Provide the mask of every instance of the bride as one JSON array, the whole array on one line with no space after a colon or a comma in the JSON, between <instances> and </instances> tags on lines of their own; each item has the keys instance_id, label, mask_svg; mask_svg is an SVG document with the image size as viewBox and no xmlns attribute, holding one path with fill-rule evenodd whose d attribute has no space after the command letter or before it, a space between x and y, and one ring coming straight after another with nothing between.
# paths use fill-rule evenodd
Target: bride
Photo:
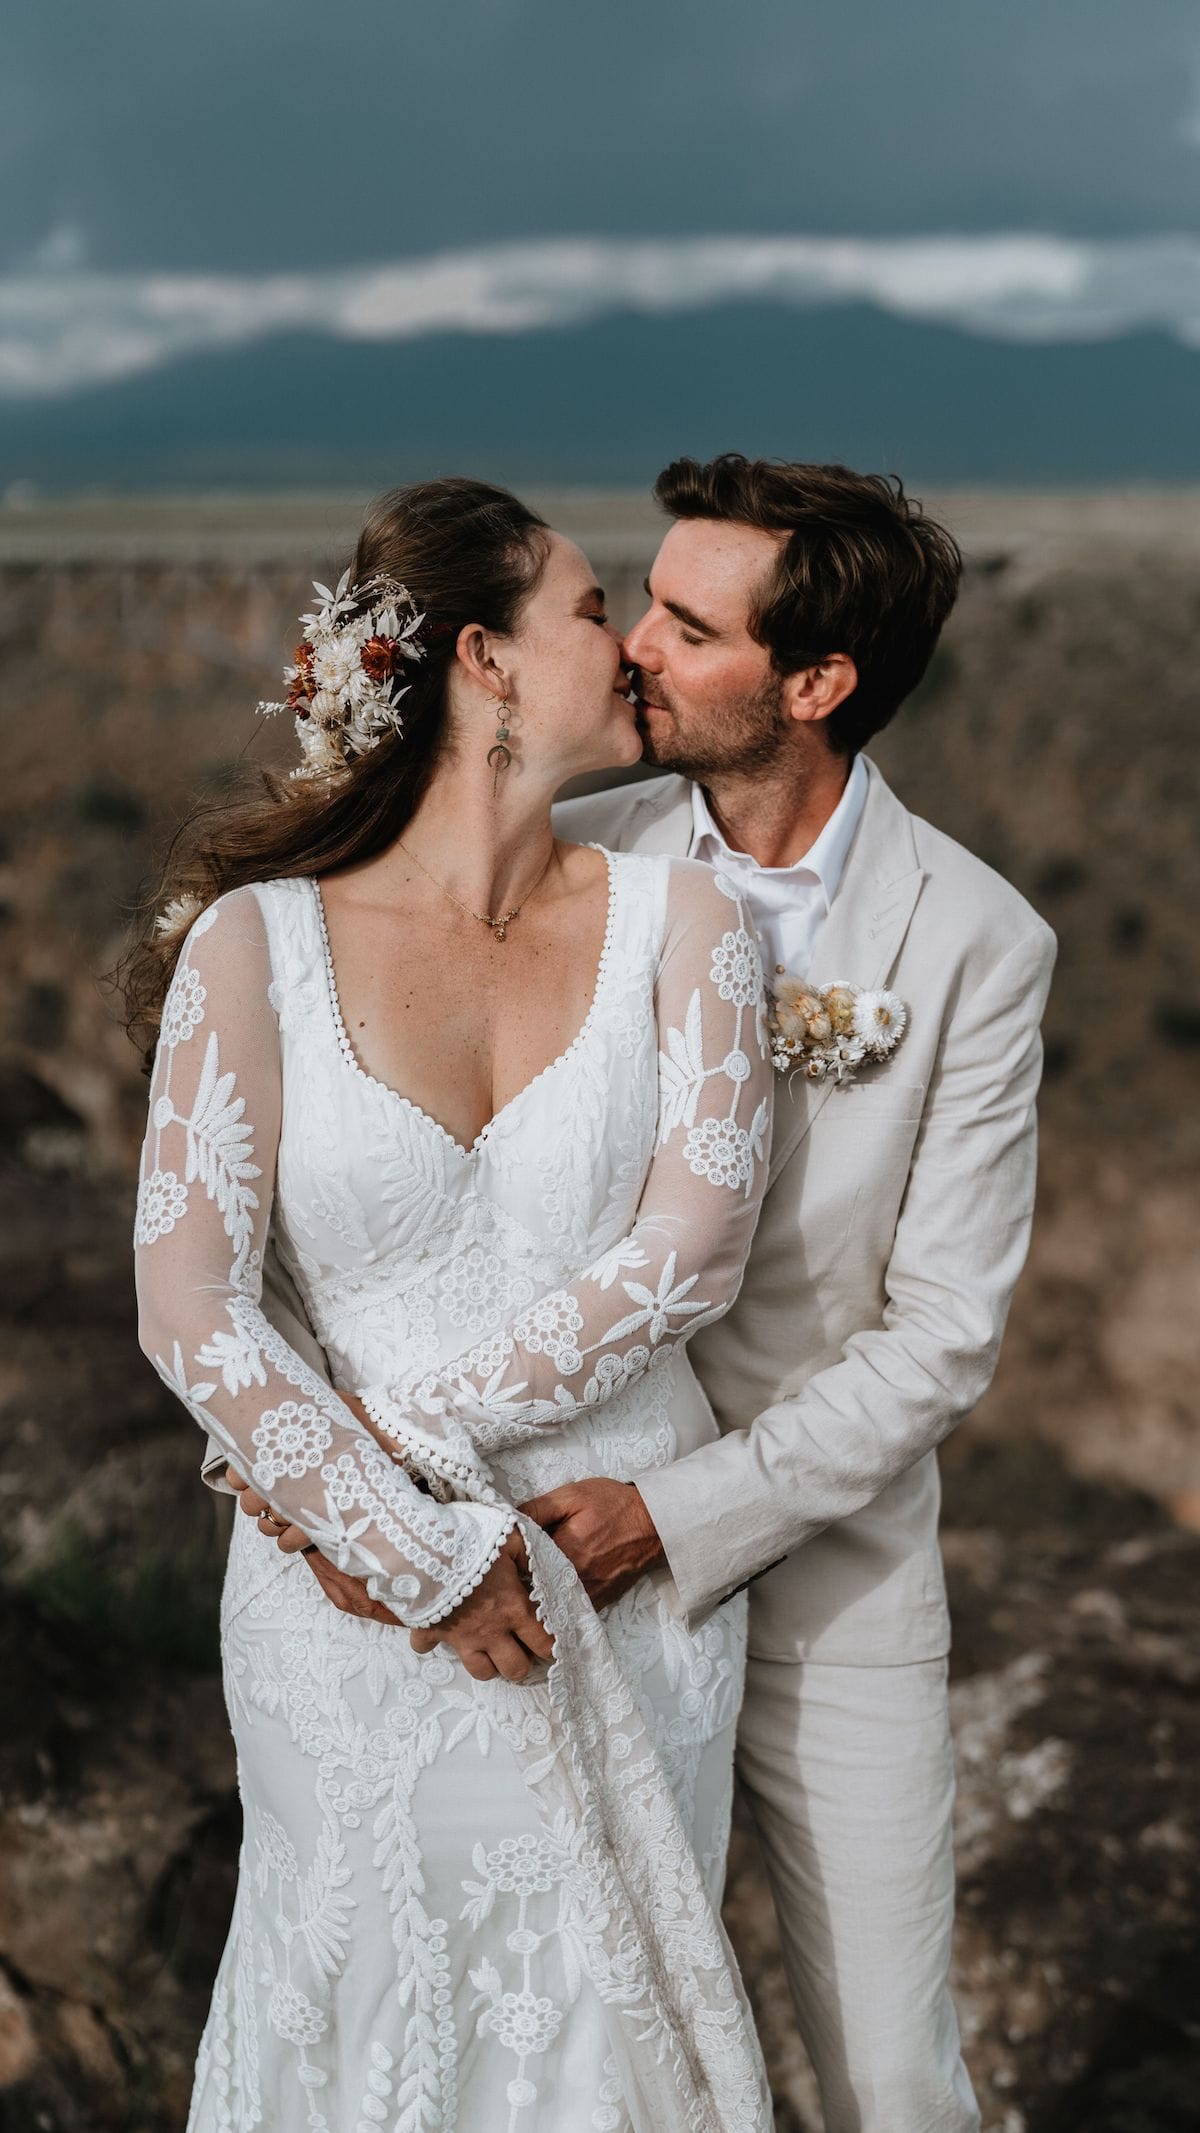
<instances>
[{"instance_id":1,"label":"bride","mask_svg":"<svg viewBox=\"0 0 1200 2133\"><path fill-rule=\"evenodd\" d=\"M584 555L503 490L449 479L393 491L370 514L346 578L310 617L287 680L303 757L297 772L176 840L157 925L131 965L131 1008L148 1032L152 1079L134 1239L142 1348L224 1457L253 1517L235 1518L221 1609L222 1660L245 1821L236 1904L197 2061L188 2133L265 2128L288 2133L765 2133L771 2109L744 1993L719 1922L745 1634L744 1592L688 1635L649 1576L597 1616L562 1551L519 1505L562 1482L598 1474L623 1487L715 1433L684 1344L735 1297L764 1189L771 1095L757 949L735 893L703 865L556 842L549 808L564 780L641 754L619 643ZM289 1342L264 1307L264 1263L279 1255L322 1347ZM348 1580L365 1580L366 1611L346 1610Z\"/></svg>"}]
</instances>

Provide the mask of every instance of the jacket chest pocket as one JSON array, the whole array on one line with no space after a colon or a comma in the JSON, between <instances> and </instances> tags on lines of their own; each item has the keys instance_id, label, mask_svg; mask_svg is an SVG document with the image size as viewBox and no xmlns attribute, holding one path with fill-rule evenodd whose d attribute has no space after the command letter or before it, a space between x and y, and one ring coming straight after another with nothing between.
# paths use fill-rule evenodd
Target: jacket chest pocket
<instances>
[{"instance_id":1,"label":"jacket chest pocket","mask_svg":"<svg viewBox=\"0 0 1200 2133\"><path fill-rule=\"evenodd\" d=\"M889 1073L870 1080L855 1079L831 1091L813 1127L846 1123L852 1129L890 1123L898 1127L919 1121L924 1107L926 1084L922 1082L897 1082Z\"/></svg>"},{"instance_id":2,"label":"jacket chest pocket","mask_svg":"<svg viewBox=\"0 0 1200 2133\"><path fill-rule=\"evenodd\" d=\"M800 1202L802 1228L811 1235L815 1231L825 1243L820 1257L827 1271L842 1258L852 1233L869 1230L890 1240L911 1165L913 1147L924 1106L925 1084L913 1082L901 1084L883 1076L875 1082L852 1082L831 1091L807 1134Z\"/></svg>"}]
</instances>

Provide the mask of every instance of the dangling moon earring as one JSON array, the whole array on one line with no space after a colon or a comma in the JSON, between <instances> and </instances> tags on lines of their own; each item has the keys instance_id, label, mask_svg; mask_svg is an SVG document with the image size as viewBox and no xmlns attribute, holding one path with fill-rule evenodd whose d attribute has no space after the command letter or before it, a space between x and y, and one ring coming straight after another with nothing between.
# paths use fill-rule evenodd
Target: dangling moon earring
<instances>
[{"instance_id":1,"label":"dangling moon earring","mask_svg":"<svg viewBox=\"0 0 1200 2133\"><path fill-rule=\"evenodd\" d=\"M495 797L498 787L498 780L501 769L505 769L511 764L512 754L507 744L510 737L510 728L507 722L509 706L506 696L499 709L499 721L494 742L487 755L488 765L494 765L493 792Z\"/></svg>"}]
</instances>

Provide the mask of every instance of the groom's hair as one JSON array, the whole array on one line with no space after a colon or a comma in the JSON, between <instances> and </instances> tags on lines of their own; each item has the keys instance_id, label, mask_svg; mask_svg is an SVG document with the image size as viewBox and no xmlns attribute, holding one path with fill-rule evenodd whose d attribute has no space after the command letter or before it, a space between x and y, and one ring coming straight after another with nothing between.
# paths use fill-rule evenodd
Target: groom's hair
<instances>
[{"instance_id":1,"label":"groom's hair","mask_svg":"<svg viewBox=\"0 0 1200 2133\"><path fill-rule=\"evenodd\" d=\"M676 519L728 521L788 536L750 614L750 633L767 649L778 674L791 674L837 652L854 659L858 684L823 724L834 751L851 758L891 717L923 676L958 590L962 556L951 535L906 495L900 478L860 474L842 465L756 460L728 452L705 464L687 457L676 460L658 476L654 492L661 506Z\"/></svg>"}]
</instances>

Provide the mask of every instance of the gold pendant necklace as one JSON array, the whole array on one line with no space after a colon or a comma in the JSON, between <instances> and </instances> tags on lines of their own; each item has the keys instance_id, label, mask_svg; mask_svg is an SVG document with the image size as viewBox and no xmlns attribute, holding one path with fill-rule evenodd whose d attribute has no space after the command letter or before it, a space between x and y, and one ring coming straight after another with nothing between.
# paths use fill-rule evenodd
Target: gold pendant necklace
<instances>
[{"instance_id":1,"label":"gold pendant necklace","mask_svg":"<svg viewBox=\"0 0 1200 2133\"><path fill-rule=\"evenodd\" d=\"M420 871L452 901L461 911L489 927L497 941L503 943L506 939L508 925L519 915L544 878L555 855L553 846L543 870L520 904L500 915L492 916L480 913L467 906L436 876L430 871L413 851L397 837L396 843L418 867Z\"/></svg>"}]
</instances>

